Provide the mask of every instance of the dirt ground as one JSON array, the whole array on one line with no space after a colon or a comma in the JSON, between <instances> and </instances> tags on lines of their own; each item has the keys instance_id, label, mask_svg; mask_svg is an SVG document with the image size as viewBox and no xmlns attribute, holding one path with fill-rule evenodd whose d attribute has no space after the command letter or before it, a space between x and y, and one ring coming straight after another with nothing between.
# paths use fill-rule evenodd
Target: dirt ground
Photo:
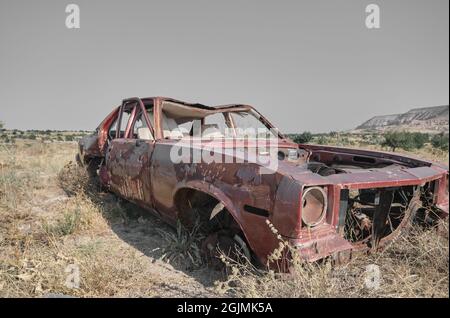
<instances>
[{"instance_id":1,"label":"dirt ground","mask_svg":"<svg viewBox=\"0 0 450 318\"><path fill-rule=\"evenodd\" d=\"M49 143L22 141L12 145L0 144L0 297L54 297L62 296L89 297L174 297L279 296L307 297L324 296L365 296L398 297L407 296L448 297L448 235L442 240L427 233L412 245L422 242L424 247L410 255L411 247L406 253L404 247L389 252L386 259L378 257L376 262L382 262L389 274L384 281L389 288L377 294L366 293L358 282L358 288L344 287L349 277L360 277L363 268L374 259L354 264L352 268L338 270L340 277L345 279L338 282L329 279L329 267L325 266L301 273L302 280L298 285L292 286L293 280L278 279L271 273L261 276L236 268L227 280L222 273L213 270L202 264L196 239L181 228L173 229L143 210L118 198L112 194L102 191L72 164L76 150L76 143ZM405 256L408 262L391 261ZM341 287L330 286L330 281ZM304 285L303 281L307 281L313 285ZM389 287L393 281L397 285Z\"/></svg>"},{"instance_id":2,"label":"dirt ground","mask_svg":"<svg viewBox=\"0 0 450 318\"><path fill-rule=\"evenodd\" d=\"M214 281L221 275L203 266L195 265L181 253L170 251L177 243L183 248L182 235L145 211L110 194L100 191L93 191L89 194L72 187L83 186L83 180L76 180L77 175L62 168L73 159L77 149L74 143L45 144L29 142L8 147L0 145L0 185L0 297L34 297L58 295L85 296L152 297L199 297L218 296L214 289ZM73 264L79 269L79 288L66 287L70 284ZM71 182L68 195L61 185L57 175L61 170Z\"/></svg>"}]
</instances>

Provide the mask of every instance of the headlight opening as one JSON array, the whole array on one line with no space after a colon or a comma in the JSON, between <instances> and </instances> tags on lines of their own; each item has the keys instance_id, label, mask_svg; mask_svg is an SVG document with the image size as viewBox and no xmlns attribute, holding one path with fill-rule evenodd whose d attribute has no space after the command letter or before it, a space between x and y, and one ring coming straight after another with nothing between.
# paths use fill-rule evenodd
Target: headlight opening
<instances>
[{"instance_id":1,"label":"headlight opening","mask_svg":"<svg viewBox=\"0 0 450 318\"><path fill-rule=\"evenodd\" d=\"M302 196L301 216L303 224L309 227L314 227L320 224L324 219L326 215L327 209L327 195L324 189L320 187L311 187L304 189Z\"/></svg>"}]
</instances>

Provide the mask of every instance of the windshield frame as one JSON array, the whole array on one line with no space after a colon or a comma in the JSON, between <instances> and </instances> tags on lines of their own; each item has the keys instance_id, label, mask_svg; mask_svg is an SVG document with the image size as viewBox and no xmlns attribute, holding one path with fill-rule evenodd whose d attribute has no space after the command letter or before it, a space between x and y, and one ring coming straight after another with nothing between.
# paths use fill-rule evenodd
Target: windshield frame
<instances>
[{"instance_id":1,"label":"windshield frame","mask_svg":"<svg viewBox=\"0 0 450 318\"><path fill-rule=\"evenodd\" d=\"M204 139L209 140L213 139L224 140L253 140L284 139L277 129L262 119L261 115L252 109L224 109L209 113L203 117L191 118L182 122L177 122L178 127L174 129L181 131L183 137L177 138L164 138L167 139ZM236 123L236 117L241 114L245 114L258 123L259 127L256 125L243 126ZM205 122L214 115L223 115L223 120L218 124L205 124ZM212 137L207 135L208 129L214 129L217 133ZM215 126L205 129L207 130L203 130L204 126ZM265 136L259 134L264 132ZM187 130L183 125L188 126ZM260 131L261 129L265 132Z\"/></svg>"},{"instance_id":2,"label":"windshield frame","mask_svg":"<svg viewBox=\"0 0 450 318\"><path fill-rule=\"evenodd\" d=\"M260 113L256 109L250 105L242 104L221 105L213 107L200 104L195 104L183 102L175 99L157 97L155 100L155 122L157 137L158 140L178 140L191 138L198 139L202 137L200 133L194 134L191 132L186 132L186 127L182 135L180 126L186 125L188 130L190 129L189 121L202 120L207 116L220 113L224 114L227 122L232 122L230 114L243 112L247 113L257 121L259 127L251 127L254 128L266 128L268 133L266 137L261 137L258 139L272 139L288 141L288 139ZM234 134L228 134L228 136L217 136L213 139L223 140L242 139L251 139L256 140L259 138L239 137ZM174 134L166 134L168 130L177 132ZM234 129L235 125L228 127ZM170 122L166 121L168 117Z\"/></svg>"}]
</instances>

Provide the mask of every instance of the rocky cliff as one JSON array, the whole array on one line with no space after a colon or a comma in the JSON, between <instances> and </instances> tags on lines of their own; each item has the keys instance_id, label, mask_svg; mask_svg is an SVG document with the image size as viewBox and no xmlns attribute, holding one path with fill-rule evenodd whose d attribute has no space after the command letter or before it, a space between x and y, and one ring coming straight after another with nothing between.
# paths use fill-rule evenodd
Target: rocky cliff
<instances>
[{"instance_id":1,"label":"rocky cliff","mask_svg":"<svg viewBox=\"0 0 450 318\"><path fill-rule=\"evenodd\" d=\"M356 130L378 130L382 131L389 130L404 130L408 131L437 132L449 132L449 108L448 104L443 106L440 106L417 108L412 109L406 113L390 115L376 116L370 119L357 127Z\"/></svg>"}]
</instances>

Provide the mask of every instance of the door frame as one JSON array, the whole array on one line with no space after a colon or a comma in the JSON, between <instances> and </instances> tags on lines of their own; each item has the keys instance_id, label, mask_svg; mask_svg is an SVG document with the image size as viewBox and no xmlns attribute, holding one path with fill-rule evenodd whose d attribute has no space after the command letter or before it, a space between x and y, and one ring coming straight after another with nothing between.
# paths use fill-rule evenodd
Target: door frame
<instances>
[{"instance_id":1,"label":"door frame","mask_svg":"<svg viewBox=\"0 0 450 318\"><path fill-rule=\"evenodd\" d=\"M154 141L156 140L155 135L154 124L150 120L147 113L145 106L141 99L137 97L131 97L133 98L124 99L120 108L119 112L119 116L118 125L116 133L116 138L118 138L118 134L120 134L120 123L122 118L122 114L125 107L133 102L137 103L133 107L132 113L127 124L123 138L128 139L133 139L132 133L132 128L133 128L138 115L142 112L147 126L152 134ZM153 111L155 111L155 101L156 100L152 99L153 105ZM139 107L139 111L137 110Z\"/></svg>"},{"instance_id":2,"label":"door frame","mask_svg":"<svg viewBox=\"0 0 450 318\"><path fill-rule=\"evenodd\" d=\"M156 140L155 141L154 134L153 125L149 119L145 106L141 99L137 98L129 98L123 100L119 110L116 132L116 138L112 139L108 146L107 155L114 148L114 144L128 144L135 149L144 143L148 144L150 151L148 155L148 167L142 166L142 169L146 169L148 174L151 172L151 162ZM153 140L143 140L133 137L133 129L137 119L137 117L142 114L145 122L153 135ZM144 191L148 191L149 198L147 198L149 201L136 202L134 199L128 198L119 191L118 195L122 196L126 199L142 206L153 209L154 203L154 197L151 184L151 176L149 175L147 177L149 184L149 189L144 189ZM124 110L130 110L129 106L132 107L129 119L125 125L126 125L123 136L120 136L121 124ZM109 175L109 181L111 181L111 168L110 163L107 163L107 170ZM126 170L128 165L126 161L123 161L122 164L124 169ZM138 140L142 140L142 143L138 144ZM144 184L145 178L140 180ZM116 189L116 186L112 187Z\"/></svg>"}]
</instances>

